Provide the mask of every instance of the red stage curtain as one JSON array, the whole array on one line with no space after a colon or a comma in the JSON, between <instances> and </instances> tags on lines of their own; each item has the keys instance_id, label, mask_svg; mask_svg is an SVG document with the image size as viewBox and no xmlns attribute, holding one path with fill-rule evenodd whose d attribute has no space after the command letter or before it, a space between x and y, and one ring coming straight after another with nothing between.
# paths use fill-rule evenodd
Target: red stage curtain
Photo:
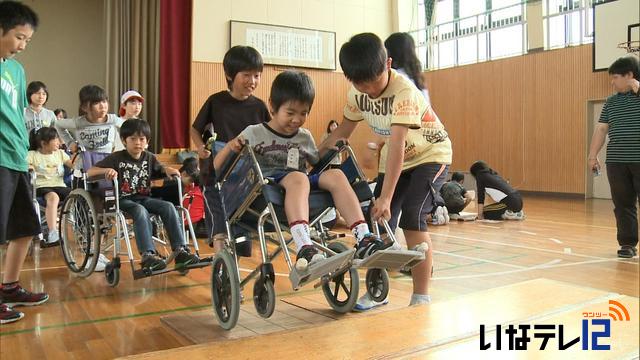
<instances>
[{"instance_id":1,"label":"red stage curtain","mask_svg":"<svg viewBox=\"0 0 640 360\"><path fill-rule=\"evenodd\" d=\"M192 0L160 0L160 36L159 113L163 148L184 148L189 147L188 125L189 121L191 45Z\"/></svg>"}]
</instances>

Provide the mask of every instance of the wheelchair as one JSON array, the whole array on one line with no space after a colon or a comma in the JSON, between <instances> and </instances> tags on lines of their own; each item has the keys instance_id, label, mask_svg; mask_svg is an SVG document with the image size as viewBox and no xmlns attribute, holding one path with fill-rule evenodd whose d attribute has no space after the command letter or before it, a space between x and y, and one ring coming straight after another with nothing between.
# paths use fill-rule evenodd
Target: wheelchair
<instances>
[{"instance_id":1,"label":"wheelchair","mask_svg":"<svg viewBox=\"0 0 640 360\"><path fill-rule=\"evenodd\" d=\"M321 287L325 298L333 310L340 313L350 312L356 303L359 292L359 268L367 269L367 290L374 299L385 299L389 290L389 279L386 268L398 269L408 264L412 266L425 259L424 251L400 250L392 234L385 250L380 250L363 260L353 260L355 249L337 241L328 242L320 219L335 206L331 194L323 190L311 190L309 200L310 227L313 245L328 258L322 263L311 264L305 272L298 272L293 265L290 254L297 254L289 245L293 240L284 240L283 231L288 230L284 206L284 189L263 176L252 148L246 144L239 153L227 159L217 180L226 220L227 237L222 250L217 253L213 260L211 286L213 310L219 324L223 329L230 330L236 325L239 315L242 290L251 279L256 279L253 288L253 300L256 311L261 317L268 318L273 314L275 307L274 272L272 260L282 252L290 272L289 279L294 290L315 281L314 288ZM332 158L346 151L349 155L341 167L360 201L373 200L373 195L350 147L339 141L338 151L330 150L310 173L319 173L327 168ZM242 280L240 276L234 237L231 230L233 225L256 233L256 224L261 253L262 263ZM271 254L267 248L267 231L275 233L277 240L271 240L277 246ZM377 225L372 223L375 232L379 233ZM388 229L388 223L382 222Z\"/></svg>"},{"instance_id":2,"label":"wheelchair","mask_svg":"<svg viewBox=\"0 0 640 360\"><path fill-rule=\"evenodd\" d=\"M211 259L202 259L199 263L177 268L168 268L157 271L146 269L136 269L125 213L120 210L118 180L107 181L102 177L95 179L89 178L85 171L81 171L82 177L79 182L83 186L73 189L63 205L59 225L61 246L65 263L71 272L81 277L87 277L94 272L101 250L107 252L112 251L113 256L105 268L105 277L109 286L114 287L120 282L121 255L126 255L132 269L134 280L174 271L185 274L191 269L209 266ZM158 216L152 215L153 239L159 254L169 263L173 260L176 254L171 250L170 242L163 229L162 222ZM186 243L199 257L199 248L188 211L178 202L174 204L182 221ZM84 167L89 168L92 164L90 153L81 149ZM182 199L182 181L176 176L179 198ZM123 240L125 244L124 252L121 244Z\"/></svg>"}]
</instances>

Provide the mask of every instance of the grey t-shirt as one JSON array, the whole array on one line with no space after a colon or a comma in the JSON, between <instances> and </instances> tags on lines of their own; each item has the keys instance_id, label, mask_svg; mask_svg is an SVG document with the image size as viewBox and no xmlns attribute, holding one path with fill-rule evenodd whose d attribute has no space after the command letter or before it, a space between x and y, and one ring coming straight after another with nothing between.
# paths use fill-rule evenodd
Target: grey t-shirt
<instances>
[{"instance_id":1,"label":"grey t-shirt","mask_svg":"<svg viewBox=\"0 0 640 360\"><path fill-rule=\"evenodd\" d=\"M306 163L313 165L319 161L318 151L311 133L306 129L300 128L296 134L290 136L278 133L270 127L266 122L262 124L252 125L243 130L240 135L245 139L252 148L256 155L257 160L260 165L263 176L267 177L289 171L296 170L306 172ZM289 161L290 153L297 156L297 160Z\"/></svg>"},{"instance_id":2,"label":"grey t-shirt","mask_svg":"<svg viewBox=\"0 0 640 360\"><path fill-rule=\"evenodd\" d=\"M74 139L82 146L86 147L87 150L104 153L112 153L116 141L119 137L119 129L123 123L122 119L114 114L107 114L107 122L94 123L87 120L85 116L82 116L71 119L63 119L56 121L55 126L63 142L69 146Z\"/></svg>"},{"instance_id":3,"label":"grey t-shirt","mask_svg":"<svg viewBox=\"0 0 640 360\"><path fill-rule=\"evenodd\" d=\"M34 129L38 129L44 127L54 126L57 119L53 111L46 108L42 108L40 112L36 113L33 109L28 106L25 108L24 113L25 124L28 132Z\"/></svg>"},{"instance_id":4,"label":"grey t-shirt","mask_svg":"<svg viewBox=\"0 0 640 360\"><path fill-rule=\"evenodd\" d=\"M62 141L69 146L73 141L77 141L80 146L84 146L86 150L99 153L112 153L119 138L119 130L123 122L122 119L114 114L107 114L107 122L96 123L90 122L83 116L70 119L63 119L56 121L55 126ZM75 163L75 169L83 169L82 160L78 159Z\"/></svg>"}]
</instances>

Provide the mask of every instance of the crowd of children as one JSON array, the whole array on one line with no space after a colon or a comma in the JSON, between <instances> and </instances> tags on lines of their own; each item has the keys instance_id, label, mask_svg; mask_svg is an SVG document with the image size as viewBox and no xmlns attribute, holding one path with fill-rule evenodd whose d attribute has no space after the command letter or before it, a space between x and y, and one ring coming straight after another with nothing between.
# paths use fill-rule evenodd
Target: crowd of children
<instances>
[{"instance_id":1,"label":"crowd of children","mask_svg":"<svg viewBox=\"0 0 640 360\"><path fill-rule=\"evenodd\" d=\"M142 267L160 271L167 265L155 249L149 214L159 214L167 231L177 266L184 266L201 261L186 246L181 220L172 202L151 196L151 180L157 177L180 175L187 195L184 200L194 222L204 221L206 239L217 252L227 236L220 196L215 186L216 174L227 157L248 144L253 147L264 176L285 188L284 208L297 250L296 269L303 271L311 264L326 259L310 242L308 196L312 189L324 189L331 193L337 208L355 238L355 259L363 259L386 246L383 240L371 232L365 216L388 220L392 230L402 228L409 249L427 243L426 259L411 269L414 285L410 305L430 303L429 286L433 263L433 247L427 230L429 225L446 223L460 215L475 198L463 185L465 175L454 171L449 182L445 182L452 160L452 144L444 125L431 105L411 36L401 33L393 34L384 43L373 32L352 36L339 50L340 65L350 84L341 124L331 121L321 142L317 147L310 132L303 127L309 116L316 94L311 78L303 72L283 71L273 80L267 103L253 95L261 80L263 61L259 52L250 46L234 46L224 55L223 64L227 89L211 95L202 106L189 132L200 159L187 158L179 170L163 166L147 148L151 131L148 123L140 118L144 99L139 92L130 89L121 95L118 114L110 113L106 91L97 85L86 85L79 90L79 115L71 118L63 109L50 110L45 107L49 100L49 89L42 81L31 81L27 87L23 67L12 57L25 49L39 23L37 15L27 6L15 1L2 1L0 5L0 67L1 83L0 186L0 244L8 243L0 293L0 324L12 322L24 317L13 306L42 304L48 300L47 293L33 293L21 287L18 278L29 244L41 231L33 201L28 170L33 172L36 196L44 201L46 224L45 245L54 245L60 241L57 225L58 208L72 190L64 182L65 169L88 169L88 175L118 179L121 209L133 218L133 229ZM342 171L333 167L317 175L307 176L307 169L340 140L349 138L360 122L365 122L377 137L370 142L375 153L378 172L374 201L368 214L364 214L356 196ZM522 195L484 161L476 161L469 170L476 182L478 219L501 220L524 220ZM250 243L241 229L233 228L231 233L237 244L237 254L251 256ZM624 230L635 234L635 239L619 238L625 257L634 256L637 237L637 227L629 226ZM366 310L388 301L376 301L367 293L357 301L356 310ZM637 74L633 73L625 88L638 93ZM70 156L81 150L92 151L92 156L78 157L73 164ZM221 144L209 146L211 137ZM612 115L600 123L612 123ZM596 169L597 158L588 165ZM494 203L484 205L488 195ZM610 166L609 171L615 176L616 167Z\"/></svg>"}]
</instances>

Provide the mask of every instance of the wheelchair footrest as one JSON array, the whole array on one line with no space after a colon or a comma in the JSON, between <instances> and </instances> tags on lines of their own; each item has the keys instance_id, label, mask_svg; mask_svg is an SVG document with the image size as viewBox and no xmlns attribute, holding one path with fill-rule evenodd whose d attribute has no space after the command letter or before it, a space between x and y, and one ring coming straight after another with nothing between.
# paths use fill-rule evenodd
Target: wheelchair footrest
<instances>
[{"instance_id":1,"label":"wheelchair footrest","mask_svg":"<svg viewBox=\"0 0 640 360\"><path fill-rule=\"evenodd\" d=\"M208 261L205 259L199 259L201 260L197 263L184 266L179 268L175 268L175 270L195 269L200 268L206 267L212 264L212 259L208 260Z\"/></svg>"},{"instance_id":2,"label":"wheelchair footrest","mask_svg":"<svg viewBox=\"0 0 640 360\"><path fill-rule=\"evenodd\" d=\"M359 268L381 268L393 270L397 270L407 265L412 266L425 259L425 253L420 251L410 250L395 250L388 249L377 251L368 257L362 260L354 260L354 267Z\"/></svg>"},{"instance_id":3,"label":"wheelchair footrest","mask_svg":"<svg viewBox=\"0 0 640 360\"><path fill-rule=\"evenodd\" d=\"M355 249L348 250L312 264L308 267L306 271L300 272L294 266L290 273L289 278L291 282L293 289L296 290L308 283L331 273L340 272L350 267Z\"/></svg>"}]
</instances>

